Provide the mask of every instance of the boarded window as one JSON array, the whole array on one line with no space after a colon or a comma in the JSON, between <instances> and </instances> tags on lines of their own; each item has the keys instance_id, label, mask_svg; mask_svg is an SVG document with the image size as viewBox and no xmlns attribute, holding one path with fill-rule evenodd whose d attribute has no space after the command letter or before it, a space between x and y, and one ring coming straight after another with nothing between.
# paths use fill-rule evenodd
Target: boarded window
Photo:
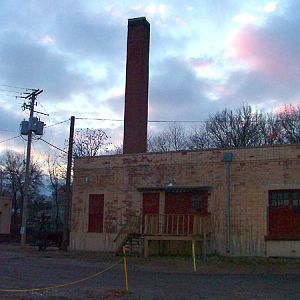
<instances>
[{"instance_id":1,"label":"boarded window","mask_svg":"<svg viewBox=\"0 0 300 300\"><path fill-rule=\"evenodd\" d=\"M103 232L103 224L104 204L104 195L102 194L90 194L89 197L89 214L88 231L91 232Z\"/></svg>"},{"instance_id":2,"label":"boarded window","mask_svg":"<svg viewBox=\"0 0 300 300\"><path fill-rule=\"evenodd\" d=\"M194 213L207 215L208 211L207 204L208 206L208 195L206 191L194 191L192 192L178 192L180 193L172 192L166 192L165 201L165 212L168 214L192 214Z\"/></svg>"},{"instance_id":3,"label":"boarded window","mask_svg":"<svg viewBox=\"0 0 300 300\"><path fill-rule=\"evenodd\" d=\"M269 203L268 226L268 238L285 239L300 239L300 190L290 189L292 190L275 190L269 191Z\"/></svg>"}]
</instances>

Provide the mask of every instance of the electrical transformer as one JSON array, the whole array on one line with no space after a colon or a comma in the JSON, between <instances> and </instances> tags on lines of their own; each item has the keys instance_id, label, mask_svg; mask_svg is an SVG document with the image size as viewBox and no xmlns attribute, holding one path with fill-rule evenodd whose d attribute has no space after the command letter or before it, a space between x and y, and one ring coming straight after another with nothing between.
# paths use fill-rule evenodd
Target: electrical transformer
<instances>
[{"instance_id":1,"label":"electrical transformer","mask_svg":"<svg viewBox=\"0 0 300 300\"><path fill-rule=\"evenodd\" d=\"M28 135L29 129L29 122L24 120L23 120L20 125L20 134L23 135Z\"/></svg>"},{"instance_id":2,"label":"electrical transformer","mask_svg":"<svg viewBox=\"0 0 300 300\"><path fill-rule=\"evenodd\" d=\"M29 131L30 130L36 134L37 135L43 135L43 131L45 124L45 123L41 121L36 117L31 117L33 118L29 118L29 121L22 121L20 125L20 131L21 135L28 135Z\"/></svg>"},{"instance_id":3,"label":"electrical transformer","mask_svg":"<svg viewBox=\"0 0 300 300\"><path fill-rule=\"evenodd\" d=\"M38 121L36 125L36 127L35 131L34 131L36 135L43 135L43 131L45 124L44 122L40 121Z\"/></svg>"}]
</instances>

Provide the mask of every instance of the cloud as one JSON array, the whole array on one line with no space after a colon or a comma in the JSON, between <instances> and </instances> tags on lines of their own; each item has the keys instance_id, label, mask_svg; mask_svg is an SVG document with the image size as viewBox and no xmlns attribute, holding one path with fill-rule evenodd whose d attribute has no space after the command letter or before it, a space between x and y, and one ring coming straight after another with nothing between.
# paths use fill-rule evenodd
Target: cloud
<instances>
[{"instance_id":1,"label":"cloud","mask_svg":"<svg viewBox=\"0 0 300 300\"><path fill-rule=\"evenodd\" d=\"M108 107L114 115L122 119L124 115L124 108L125 102L124 104L125 99L125 95L124 94L117 96L113 96L109 98L105 101L104 105Z\"/></svg>"},{"instance_id":2,"label":"cloud","mask_svg":"<svg viewBox=\"0 0 300 300\"><path fill-rule=\"evenodd\" d=\"M124 45L126 45L126 27L108 20L108 15L100 14L96 16L92 15L88 15L81 12L76 12L76 17L70 14L68 10L64 14L62 13L56 17L56 21L54 25L53 33L57 42L58 47L62 50L73 55L84 56L92 60L104 63L109 64L112 59L119 59L120 63L125 57L125 53L121 49L125 49Z\"/></svg>"},{"instance_id":3,"label":"cloud","mask_svg":"<svg viewBox=\"0 0 300 300\"><path fill-rule=\"evenodd\" d=\"M253 14L247 13L242 13L237 15L233 18L234 23L235 22L243 24L254 23L255 23L256 19L256 18Z\"/></svg>"},{"instance_id":4,"label":"cloud","mask_svg":"<svg viewBox=\"0 0 300 300\"><path fill-rule=\"evenodd\" d=\"M18 134L19 130L19 126L21 122L24 118L28 118L26 112L23 112L21 108L20 102L15 99L12 96L10 100L12 103L9 105L2 105L0 104L1 115L0 122L0 130L6 130ZM16 107L18 107L18 110L16 110Z\"/></svg>"},{"instance_id":5,"label":"cloud","mask_svg":"<svg viewBox=\"0 0 300 300\"><path fill-rule=\"evenodd\" d=\"M10 139L19 135L19 128L21 121L25 118L26 114L22 112L21 107L17 112L14 105L0 105L1 114L0 123L0 153L5 151L9 149L19 150L19 151L24 149L24 142L21 137ZM10 99L13 102L17 101L13 98ZM12 103L15 104L17 103Z\"/></svg>"},{"instance_id":6,"label":"cloud","mask_svg":"<svg viewBox=\"0 0 300 300\"><path fill-rule=\"evenodd\" d=\"M155 72L150 79L150 106L149 119L171 120L180 120L184 119L189 120L202 120L206 118L209 113L214 111L215 104L207 97L207 93L211 90L212 81L204 78L198 78L195 71L188 60L180 57L169 57L159 63L160 68L157 68Z\"/></svg>"},{"instance_id":7,"label":"cloud","mask_svg":"<svg viewBox=\"0 0 300 300\"><path fill-rule=\"evenodd\" d=\"M300 82L299 58L300 3L294 1L292 5L283 12L282 2L265 2L256 6L257 18L263 15L264 21L256 25L254 5L237 4L234 0L199 1L193 0L188 3L180 0L164 1L131 1L127 3L115 0L107 1L47 1L29 0L25 1L13 1L3 3L0 13L0 83L45 89L40 99L51 115L52 123L67 119L70 115L96 117L123 118L124 100L127 23L128 18L146 15L151 25L149 108L149 119L188 119L205 119L211 114L226 107L233 108L245 102L256 104L264 103L291 102L300 99L298 89ZM227 46L233 50L230 57L220 54L223 49L224 33L236 29L246 23L248 24L238 31ZM53 133L49 140L60 143L68 133L58 127L53 127ZM10 108L13 116L9 121L3 117L0 126L4 126L5 122L20 124L20 117ZM78 122L81 128L92 124ZM115 130L115 125L105 124L108 131L109 126ZM239 23L233 21L234 16Z\"/></svg>"},{"instance_id":8,"label":"cloud","mask_svg":"<svg viewBox=\"0 0 300 300\"><path fill-rule=\"evenodd\" d=\"M269 13L273 12L277 9L278 3L276 2L270 2L268 3L262 7L262 10L267 13Z\"/></svg>"},{"instance_id":9,"label":"cloud","mask_svg":"<svg viewBox=\"0 0 300 300\"><path fill-rule=\"evenodd\" d=\"M68 68L68 58L63 55L52 52L46 47L38 44L30 43L18 35L9 34L0 36L2 45L0 49L0 69L2 82L9 84L16 81L19 85L32 88L43 88L52 99L66 99L71 93L75 93L88 85L87 78L82 74L71 72Z\"/></svg>"},{"instance_id":10,"label":"cloud","mask_svg":"<svg viewBox=\"0 0 300 300\"><path fill-rule=\"evenodd\" d=\"M298 13L300 6L300 2L295 2L282 14L270 14L262 26L249 25L241 29L234 37L229 47L234 60L249 67L242 70L235 70L228 74L228 79L226 84L235 91L234 96L238 98L248 99L247 101L256 103L271 99L277 99L288 104L298 92L300 83L300 44L299 40L300 30L300 17Z\"/></svg>"}]
</instances>

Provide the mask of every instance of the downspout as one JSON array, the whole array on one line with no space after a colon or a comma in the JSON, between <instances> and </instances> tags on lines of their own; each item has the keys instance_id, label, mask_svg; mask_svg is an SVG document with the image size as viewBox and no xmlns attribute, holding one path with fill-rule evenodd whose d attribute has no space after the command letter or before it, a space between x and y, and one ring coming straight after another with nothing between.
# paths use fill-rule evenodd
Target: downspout
<instances>
[{"instance_id":1,"label":"downspout","mask_svg":"<svg viewBox=\"0 0 300 300\"><path fill-rule=\"evenodd\" d=\"M231 215L230 211L231 205L231 192L230 188L231 184L231 177L230 173L231 169L231 163L233 158L233 154L229 152L225 152L224 155L224 160L226 164L226 206L227 226L227 242L226 251L229 255L231 251Z\"/></svg>"}]
</instances>

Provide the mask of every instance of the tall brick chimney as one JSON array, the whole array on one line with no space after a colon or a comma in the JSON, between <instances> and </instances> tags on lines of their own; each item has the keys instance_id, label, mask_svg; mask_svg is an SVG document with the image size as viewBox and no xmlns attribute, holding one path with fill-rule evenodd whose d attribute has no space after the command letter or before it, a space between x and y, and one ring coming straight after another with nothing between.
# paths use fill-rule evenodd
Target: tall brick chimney
<instances>
[{"instance_id":1,"label":"tall brick chimney","mask_svg":"<svg viewBox=\"0 0 300 300\"><path fill-rule=\"evenodd\" d=\"M124 126L123 154L138 153L142 153L147 151L147 132L148 110L148 92L149 70L149 54L150 32L150 25L145 17L128 19L127 53L126 74L125 103Z\"/></svg>"}]
</instances>

